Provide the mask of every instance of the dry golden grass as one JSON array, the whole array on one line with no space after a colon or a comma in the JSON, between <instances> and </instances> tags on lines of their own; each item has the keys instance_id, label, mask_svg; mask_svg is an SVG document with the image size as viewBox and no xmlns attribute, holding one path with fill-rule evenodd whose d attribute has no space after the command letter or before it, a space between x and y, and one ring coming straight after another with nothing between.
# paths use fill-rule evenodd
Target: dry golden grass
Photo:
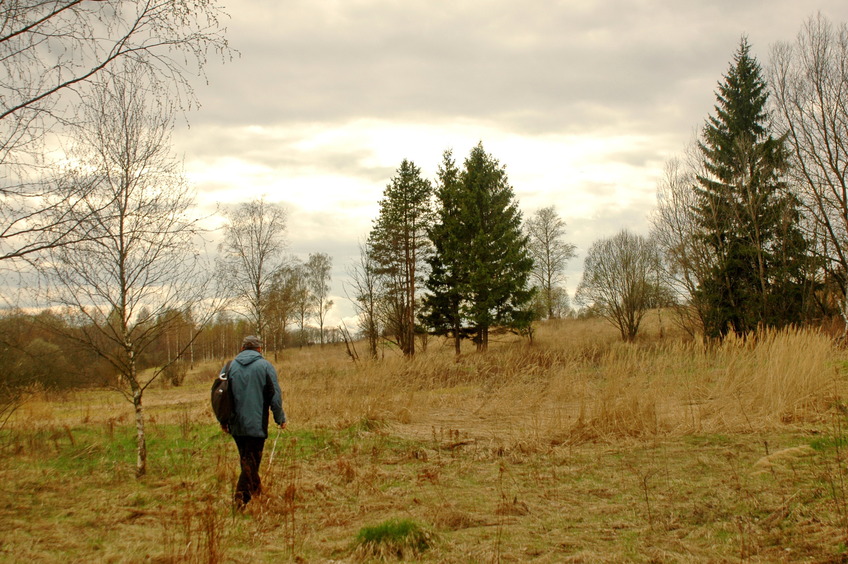
<instances>
[{"instance_id":1,"label":"dry golden grass","mask_svg":"<svg viewBox=\"0 0 848 564\"><path fill-rule=\"evenodd\" d=\"M285 351L277 363L291 423L289 431L269 438L263 471L267 492L242 515L232 514L229 502L236 475L235 448L216 430L208 405L208 386L220 362L198 366L180 388L152 387L146 394L150 444L150 475L140 482L132 479L133 425L130 405L114 392L93 389L64 394L34 393L0 434L4 460L0 473L0 559L41 561L182 562L264 561L347 562L370 558L354 544L360 530L396 519L416 521L433 533L433 546L414 557L431 562L760 561L845 559L848 536L848 498L845 485L845 353L816 330L770 332L748 341L729 339L718 347L690 341L654 312L636 344L620 343L614 330L601 320L565 320L539 326L532 344L507 334L496 338L485 355L468 348L456 359L450 344L431 337L425 350L410 362L387 350L381 361L352 362L341 345Z\"/></svg>"},{"instance_id":2,"label":"dry golden grass","mask_svg":"<svg viewBox=\"0 0 848 564\"><path fill-rule=\"evenodd\" d=\"M346 426L364 419L399 425L402 431L428 437L432 427L450 427L456 420L484 435L517 438L521 440L569 442L626 437L673 436L694 433L769 431L788 423L819 422L842 391L844 380L838 372L840 355L829 337L814 330L770 331L753 341L730 338L715 348L674 336L631 344L618 342L615 332L600 320L566 320L539 328L533 345L507 336L483 356L469 350L456 360L450 347L431 341L428 351L409 361L391 355L378 362L345 363L344 350L328 347L318 358L303 362L302 357L283 364L288 394L299 399L290 408L294 420L306 424Z\"/></svg>"}]
</instances>

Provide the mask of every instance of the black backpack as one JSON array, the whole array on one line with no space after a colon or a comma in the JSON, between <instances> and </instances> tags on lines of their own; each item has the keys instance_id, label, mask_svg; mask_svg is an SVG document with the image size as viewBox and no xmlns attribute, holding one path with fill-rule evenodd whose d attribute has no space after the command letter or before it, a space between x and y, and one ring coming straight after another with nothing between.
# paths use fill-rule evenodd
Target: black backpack
<instances>
[{"instance_id":1,"label":"black backpack","mask_svg":"<svg viewBox=\"0 0 848 564\"><path fill-rule=\"evenodd\" d=\"M234 401L232 391L229 385L229 370L232 361L229 361L217 378L213 381L211 391L211 403L213 411L219 423L223 426L227 426L234 413Z\"/></svg>"}]
</instances>

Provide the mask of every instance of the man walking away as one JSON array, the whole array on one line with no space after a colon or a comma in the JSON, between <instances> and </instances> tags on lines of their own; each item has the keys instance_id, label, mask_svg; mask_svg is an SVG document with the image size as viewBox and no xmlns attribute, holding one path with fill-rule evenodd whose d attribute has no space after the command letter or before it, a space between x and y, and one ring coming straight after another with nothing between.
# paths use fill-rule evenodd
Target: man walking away
<instances>
[{"instance_id":1,"label":"man walking away","mask_svg":"<svg viewBox=\"0 0 848 564\"><path fill-rule=\"evenodd\" d=\"M287 424L282 402L282 397L275 368L261 356L262 342L257 336L246 336L242 344L242 350L231 363L228 376L234 402L234 413L228 425L222 426L223 430L231 434L239 452L241 471L238 481L234 501L240 510L254 497L262 492L259 471L265 441L268 437L269 409L273 414L274 420L281 429L285 429Z\"/></svg>"}]
</instances>

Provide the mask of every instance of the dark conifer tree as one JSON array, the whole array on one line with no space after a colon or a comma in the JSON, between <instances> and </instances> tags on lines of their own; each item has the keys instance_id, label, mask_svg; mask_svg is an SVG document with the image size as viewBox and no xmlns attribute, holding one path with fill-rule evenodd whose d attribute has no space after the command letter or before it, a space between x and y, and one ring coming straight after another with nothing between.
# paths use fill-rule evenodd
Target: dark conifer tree
<instances>
[{"instance_id":1,"label":"dark conifer tree","mask_svg":"<svg viewBox=\"0 0 848 564\"><path fill-rule=\"evenodd\" d=\"M529 328L532 316L529 304L532 294L528 282L533 263L527 249L527 237L522 233L521 216L504 168L478 144L465 161L463 171L457 171L447 153L440 174L438 219L430 235L437 252L431 262L432 272L428 285L431 294L427 299L428 312L427 319L436 330L449 331L459 338L463 326L473 331L479 350L487 349L490 327L501 326L521 331Z\"/></svg>"},{"instance_id":2,"label":"dark conifer tree","mask_svg":"<svg viewBox=\"0 0 848 564\"><path fill-rule=\"evenodd\" d=\"M450 151L446 151L438 173L436 216L430 235L434 250L429 259L430 271L426 284L428 293L424 296L422 322L438 334L451 334L454 340L455 354L460 354L461 340L465 335L461 305L463 301L461 289L468 277L466 255L468 234L464 231L464 227L460 214L460 199L461 193L460 174Z\"/></svg>"},{"instance_id":3,"label":"dark conifer tree","mask_svg":"<svg viewBox=\"0 0 848 564\"><path fill-rule=\"evenodd\" d=\"M696 217L704 238L713 255L713 265L698 291L698 298L706 304L705 333L709 336L723 336L730 330L742 334L756 329L760 324L777 325L798 321L802 310L803 265L806 245L797 227L798 203L787 189L784 179L788 158L783 137L774 138L769 129L769 119L766 108L768 93L759 64L751 55L747 40L743 38L728 73L718 87L715 115L708 117L699 146L703 157L704 174L698 176Z\"/></svg>"},{"instance_id":4,"label":"dark conifer tree","mask_svg":"<svg viewBox=\"0 0 848 564\"><path fill-rule=\"evenodd\" d=\"M424 269L431 247L427 233L432 223L432 184L421 176L421 170L408 160L404 160L384 192L380 205L380 212L369 235L368 251L376 267L375 273L383 279L382 286L386 291L382 299L385 310L385 322L388 332L394 335L400 348L407 357L415 354L415 326L418 304L417 296L420 285L424 278Z\"/></svg>"}]
</instances>

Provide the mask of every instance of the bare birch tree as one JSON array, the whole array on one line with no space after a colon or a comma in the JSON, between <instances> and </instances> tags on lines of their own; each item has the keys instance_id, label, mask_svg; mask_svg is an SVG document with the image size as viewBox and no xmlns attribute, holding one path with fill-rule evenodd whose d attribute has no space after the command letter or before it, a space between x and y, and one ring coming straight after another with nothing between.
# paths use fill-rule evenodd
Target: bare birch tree
<instances>
[{"instance_id":1,"label":"bare birch tree","mask_svg":"<svg viewBox=\"0 0 848 564\"><path fill-rule=\"evenodd\" d=\"M369 357L375 360L378 356L378 346L380 335L380 297L383 292L381 288L381 278L378 274L379 265L375 261L373 256L368 250L366 245L360 244L360 254L359 261L348 268L348 277L349 281L345 284L346 292L351 300L359 317L359 327L368 342ZM352 299L350 293L354 294Z\"/></svg>"},{"instance_id":2,"label":"bare birch tree","mask_svg":"<svg viewBox=\"0 0 848 564\"><path fill-rule=\"evenodd\" d=\"M147 372L140 371L139 358L174 324L183 323L182 312L191 311L197 323L193 336L186 338L170 362L180 358L212 311L206 311L207 286L197 248L198 220L189 216L194 194L186 184L178 161L170 154L170 134L173 118L172 107L147 91L143 66L114 72L100 82L86 106L87 125L79 130L73 157L81 164L69 174L70 180L92 184L82 204L67 213L80 213L79 224L92 235L90 239L52 250L49 274L54 285L50 298L70 312L79 342L110 363L118 376L117 387L134 406L137 432L136 475L145 475L147 455L142 394L169 364Z\"/></svg>"},{"instance_id":3,"label":"bare birch tree","mask_svg":"<svg viewBox=\"0 0 848 564\"><path fill-rule=\"evenodd\" d=\"M828 277L837 281L841 293L839 307L848 332L848 87L848 26L844 23L834 26L822 13L807 19L794 43L779 43L772 47L769 79L777 124L787 135L787 141L792 153L791 171L809 222L808 230L818 252L827 263Z\"/></svg>"},{"instance_id":4,"label":"bare birch tree","mask_svg":"<svg viewBox=\"0 0 848 564\"><path fill-rule=\"evenodd\" d=\"M706 278L710 266L713 262L711 253L700 232L694 212L697 196L694 188L700 164L694 153L693 145L687 152L687 158L682 159L674 158L667 162L663 176L657 186L657 207L652 216L653 236L662 254L660 265L665 283L674 296L675 307L681 327L691 335L703 331L705 310L698 298L697 290Z\"/></svg>"},{"instance_id":5,"label":"bare birch tree","mask_svg":"<svg viewBox=\"0 0 848 564\"><path fill-rule=\"evenodd\" d=\"M243 305L254 330L260 337L264 336L266 327L265 310L273 273L279 269L282 263L282 253L285 248L286 212L280 205L259 199L243 204L231 213L226 214L228 222L224 229L224 239L220 246L221 254L221 268L230 284L233 297Z\"/></svg>"},{"instance_id":6,"label":"bare birch tree","mask_svg":"<svg viewBox=\"0 0 848 564\"><path fill-rule=\"evenodd\" d=\"M293 320L295 316L296 298L300 275L298 265L283 265L272 274L267 295L267 303L265 311L266 326L268 333L266 337L266 349L273 350L274 360L277 360L279 350L284 346L287 339L289 321Z\"/></svg>"},{"instance_id":7,"label":"bare birch tree","mask_svg":"<svg viewBox=\"0 0 848 564\"><path fill-rule=\"evenodd\" d=\"M329 283L331 279L332 259L327 253L311 253L305 266L305 270L313 302L313 312L318 325L320 345L325 343L324 327L327 314L334 304L333 300L329 299Z\"/></svg>"},{"instance_id":8,"label":"bare birch tree","mask_svg":"<svg viewBox=\"0 0 848 564\"><path fill-rule=\"evenodd\" d=\"M528 250L534 261L534 266L531 272L531 278L539 289L539 296L545 311L545 315L549 318L555 317L555 311L561 309L557 307L562 292L556 291L565 281L564 271L569 260L575 257L576 246L564 240L566 223L559 217L554 205L539 209L525 224L525 230L528 236Z\"/></svg>"},{"instance_id":9,"label":"bare birch tree","mask_svg":"<svg viewBox=\"0 0 848 564\"><path fill-rule=\"evenodd\" d=\"M210 52L226 53L227 45L219 20L224 15L216 0L16 0L0 2L0 166L3 180L0 184L0 261L28 258L41 251L82 240L90 235L81 225L92 202L86 193L87 183L65 184L44 179L44 144L47 137L64 132L87 117L80 109L89 98L92 82L101 74L111 72L124 60L145 68L150 88L155 87L161 99L177 100L183 107L191 107L194 101L190 76L201 73Z\"/></svg>"},{"instance_id":10,"label":"bare birch tree","mask_svg":"<svg viewBox=\"0 0 848 564\"><path fill-rule=\"evenodd\" d=\"M298 327L299 332L298 343L301 348L308 342L306 322L314 313L314 300L310 289L308 275L306 267L301 261L297 260L290 265L291 271L292 296L293 302L293 311L292 315Z\"/></svg>"}]
</instances>

